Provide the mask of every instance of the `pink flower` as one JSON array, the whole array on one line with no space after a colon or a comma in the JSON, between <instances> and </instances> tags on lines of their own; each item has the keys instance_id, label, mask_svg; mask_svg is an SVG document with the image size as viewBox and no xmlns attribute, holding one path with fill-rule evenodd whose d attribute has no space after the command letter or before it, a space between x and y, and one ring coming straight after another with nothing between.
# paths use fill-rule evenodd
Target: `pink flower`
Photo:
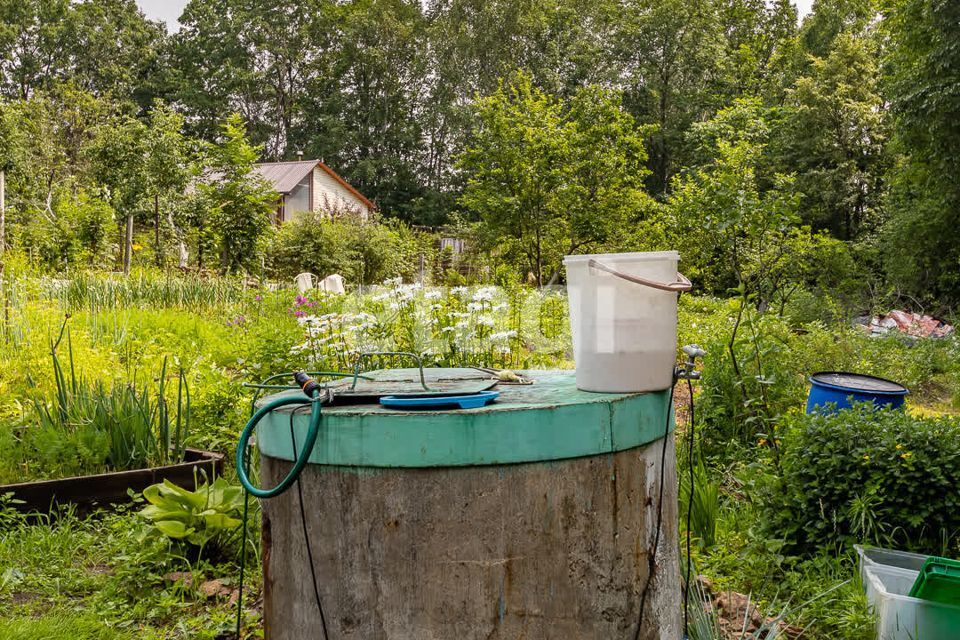
<instances>
[{"instance_id":1,"label":"pink flower","mask_svg":"<svg viewBox=\"0 0 960 640\"><path fill-rule=\"evenodd\" d=\"M232 327L239 327L245 325L247 321L244 315L239 315L234 318L227 321L225 325Z\"/></svg>"}]
</instances>

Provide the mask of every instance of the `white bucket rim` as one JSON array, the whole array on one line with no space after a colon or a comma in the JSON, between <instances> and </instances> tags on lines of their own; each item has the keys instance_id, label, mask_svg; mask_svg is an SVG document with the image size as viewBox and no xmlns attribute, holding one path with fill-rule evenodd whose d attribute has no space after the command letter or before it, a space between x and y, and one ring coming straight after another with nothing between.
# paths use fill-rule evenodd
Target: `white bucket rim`
<instances>
[{"instance_id":1,"label":"white bucket rim","mask_svg":"<svg viewBox=\"0 0 960 640\"><path fill-rule=\"evenodd\" d=\"M596 260L601 261L605 260L619 263L644 262L660 260L674 260L679 261L679 252L675 251L662 251L660 252L609 253L605 254L588 254L568 255L564 257L563 261L564 265L578 265L586 262L590 260Z\"/></svg>"}]
</instances>

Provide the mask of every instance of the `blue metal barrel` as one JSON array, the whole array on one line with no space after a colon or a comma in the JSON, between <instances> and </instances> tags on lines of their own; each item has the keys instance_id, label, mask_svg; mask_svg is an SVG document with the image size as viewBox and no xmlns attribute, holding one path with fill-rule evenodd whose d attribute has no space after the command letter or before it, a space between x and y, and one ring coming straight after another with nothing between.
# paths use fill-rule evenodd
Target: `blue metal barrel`
<instances>
[{"instance_id":1,"label":"blue metal barrel","mask_svg":"<svg viewBox=\"0 0 960 640\"><path fill-rule=\"evenodd\" d=\"M810 379L811 385L806 410L808 414L818 411L837 411L849 408L856 402L871 402L880 407L899 408L903 406L908 390L902 385L893 381L868 375L844 372L820 372L812 375ZM828 408L832 404L832 409Z\"/></svg>"}]
</instances>

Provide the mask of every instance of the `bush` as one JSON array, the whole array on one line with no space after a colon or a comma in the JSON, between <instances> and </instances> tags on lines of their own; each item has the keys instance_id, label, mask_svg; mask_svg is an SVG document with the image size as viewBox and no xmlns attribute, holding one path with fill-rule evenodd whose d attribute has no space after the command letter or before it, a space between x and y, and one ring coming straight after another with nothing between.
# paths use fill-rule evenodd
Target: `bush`
<instances>
[{"instance_id":1,"label":"bush","mask_svg":"<svg viewBox=\"0 0 960 640\"><path fill-rule=\"evenodd\" d=\"M116 249L115 239L118 234L115 219L115 212L107 203L80 190L77 194L64 194L53 202L53 212L38 210L31 211L20 231L16 242L45 267L56 270L69 266L109 267L112 263Z\"/></svg>"},{"instance_id":2,"label":"bush","mask_svg":"<svg viewBox=\"0 0 960 640\"><path fill-rule=\"evenodd\" d=\"M273 237L267 249L267 266L271 276L282 279L291 279L301 272L310 272L321 278L339 272L350 284L373 284L395 277L413 278L418 269L420 249L417 237L412 231L400 224L381 224L348 216L336 219L325 218L319 213L303 215L283 225ZM425 264L430 264L428 255Z\"/></svg>"},{"instance_id":3,"label":"bush","mask_svg":"<svg viewBox=\"0 0 960 640\"><path fill-rule=\"evenodd\" d=\"M776 416L802 403L805 386L804 372L796 367L793 350L796 339L785 320L771 313L761 314L748 305L744 309L732 348L736 361L731 356L731 338L734 320L737 314L736 308L731 302L729 324L712 325L712 331L707 331L701 344L707 352L704 362L698 413L709 426L706 436L709 444L736 442L742 444L750 444L761 438L772 440L772 427Z\"/></svg>"},{"instance_id":4,"label":"bush","mask_svg":"<svg viewBox=\"0 0 960 640\"><path fill-rule=\"evenodd\" d=\"M770 489L765 501L771 534L783 537L789 546L800 552L861 542L906 548L928 553L946 554L960 532L957 488L960 484L960 425L955 419L943 418L932 419L916 418L900 410L877 410L869 403L828 415L790 415L785 417L780 479Z\"/></svg>"},{"instance_id":5,"label":"bush","mask_svg":"<svg viewBox=\"0 0 960 640\"><path fill-rule=\"evenodd\" d=\"M698 342L708 351L704 361L698 412L710 429L705 433L706 445L736 443L750 445L761 439L769 439L774 434L778 415L804 406L809 387L808 376L819 371L849 371L892 379L910 388L913 402L942 402L957 379L957 340L907 340L898 334L887 337L871 337L853 326L828 327L816 321L795 329L787 319L770 312L760 314L749 304L744 309L733 345L737 363L731 357L730 341L739 306L735 300L715 305L690 297L681 303L679 343Z\"/></svg>"},{"instance_id":6,"label":"bush","mask_svg":"<svg viewBox=\"0 0 960 640\"><path fill-rule=\"evenodd\" d=\"M242 487L231 485L220 476L211 483L205 482L199 483L194 492L176 485L167 480L147 487L142 494L149 504L141 510L140 515L150 524L143 537L154 536L165 537L175 543L191 547L198 557L202 557L205 548L210 544L215 552L222 552L234 548L239 540L244 508L244 492Z\"/></svg>"}]
</instances>

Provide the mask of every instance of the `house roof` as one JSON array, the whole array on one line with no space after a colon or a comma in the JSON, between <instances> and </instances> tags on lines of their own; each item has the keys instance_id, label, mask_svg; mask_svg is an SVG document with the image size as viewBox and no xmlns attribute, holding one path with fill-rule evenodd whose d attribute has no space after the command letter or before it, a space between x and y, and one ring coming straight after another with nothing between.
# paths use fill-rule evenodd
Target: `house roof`
<instances>
[{"instance_id":1,"label":"house roof","mask_svg":"<svg viewBox=\"0 0 960 640\"><path fill-rule=\"evenodd\" d=\"M260 175L270 182L279 193L284 194L290 193L300 181L312 172L315 167L319 167L370 209L376 209L376 206L339 175L322 162L318 160L302 160L296 161L261 163L256 164L254 170Z\"/></svg>"},{"instance_id":2,"label":"house roof","mask_svg":"<svg viewBox=\"0 0 960 640\"><path fill-rule=\"evenodd\" d=\"M291 192L302 179L312 172L318 161L294 161L287 162L257 163L254 168L255 172L270 182L277 191L283 194Z\"/></svg>"}]
</instances>

